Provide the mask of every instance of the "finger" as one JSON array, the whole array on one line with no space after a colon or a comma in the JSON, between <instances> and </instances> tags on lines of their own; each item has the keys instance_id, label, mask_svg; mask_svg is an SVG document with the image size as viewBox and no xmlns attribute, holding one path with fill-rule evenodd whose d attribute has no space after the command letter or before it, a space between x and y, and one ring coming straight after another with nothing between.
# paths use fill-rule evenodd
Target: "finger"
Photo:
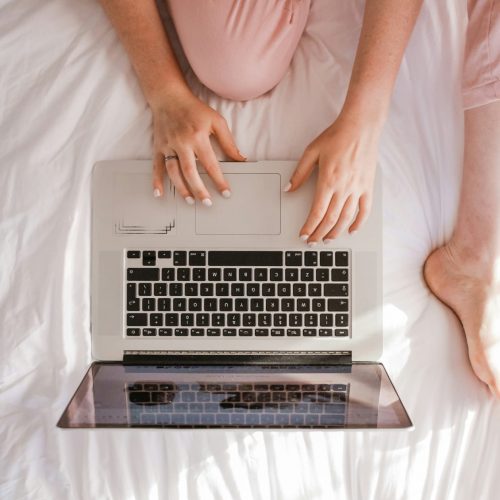
<instances>
[{"instance_id":1,"label":"finger","mask_svg":"<svg viewBox=\"0 0 500 500\"><path fill-rule=\"evenodd\" d=\"M200 162L205 169L219 191L225 198L229 198L232 195L228 183L224 177L220 167L220 165L216 157L209 140L207 139L195 152Z\"/></svg>"},{"instance_id":2,"label":"finger","mask_svg":"<svg viewBox=\"0 0 500 500\"><path fill-rule=\"evenodd\" d=\"M293 192L305 182L309 177L313 170L318 158L317 154L311 150L306 148L288 184L284 189L285 192Z\"/></svg>"},{"instance_id":3,"label":"finger","mask_svg":"<svg viewBox=\"0 0 500 500\"><path fill-rule=\"evenodd\" d=\"M308 217L299 234L302 240L309 240L310 236L316 229L323 219L327 211L334 194L333 189L326 187L325 183L320 181L320 178L318 178L315 195Z\"/></svg>"},{"instance_id":4,"label":"finger","mask_svg":"<svg viewBox=\"0 0 500 500\"><path fill-rule=\"evenodd\" d=\"M164 168L169 176L170 180L175 187L177 191L185 200L190 205L194 204L194 199L182 174L180 168L179 161L175 159L169 159L168 161L164 161Z\"/></svg>"},{"instance_id":5,"label":"finger","mask_svg":"<svg viewBox=\"0 0 500 500\"><path fill-rule=\"evenodd\" d=\"M311 235L308 241L309 244L315 244L322 240L327 233L335 226L345 202L344 196L337 192L331 197L331 198L325 214Z\"/></svg>"},{"instance_id":6,"label":"finger","mask_svg":"<svg viewBox=\"0 0 500 500\"><path fill-rule=\"evenodd\" d=\"M209 193L200 176L197 169L194 151L189 149L179 149L176 151L179 158L181 172L195 198L201 201L204 205L208 207L212 205L212 202Z\"/></svg>"},{"instance_id":7,"label":"finger","mask_svg":"<svg viewBox=\"0 0 500 500\"><path fill-rule=\"evenodd\" d=\"M359 210L354 221L349 228L349 233L352 233L358 230L364 223L368 217L371 210L371 196L367 194L363 194L359 199Z\"/></svg>"},{"instance_id":8,"label":"finger","mask_svg":"<svg viewBox=\"0 0 500 500\"><path fill-rule=\"evenodd\" d=\"M164 155L161 153L156 153L153 163L153 174L152 178L153 190L153 196L158 197L163 196L164 192L164 178L165 174L164 159Z\"/></svg>"},{"instance_id":9,"label":"finger","mask_svg":"<svg viewBox=\"0 0 500 500\"><path fill-rule=\"evenodd\" d=\"M358 202L358 198L354 195L351 194L346 200L340 213L337 221L332 229L328 232L324 238L324 242L327 243L332 239L334 239L341 235L352 220L355 214Z\"/></svg>"},{"instance_id":10,"label":"finger","mask_svg":"<svg viewBox=\"0 0 500 500\"><path fill-rule=\"evenodd\" d=\"M213 132L222 149L227 156L238 161L245 161L247 158L240 152L235 143L234 139L225 119L221 115L221 119L214 122L213 125Z\"/></svg>"}]
</instances>

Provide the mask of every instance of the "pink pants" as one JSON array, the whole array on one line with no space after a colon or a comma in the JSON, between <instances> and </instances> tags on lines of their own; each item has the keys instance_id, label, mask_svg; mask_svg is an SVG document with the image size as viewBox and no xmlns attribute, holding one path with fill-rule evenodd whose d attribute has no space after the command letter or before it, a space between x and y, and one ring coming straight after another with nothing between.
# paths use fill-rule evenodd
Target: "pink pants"
<instances>
[{"instance_id":1,"label":"pink pants","mask_svg":"<svg viewBox=\"0 0 500 500\"><path fill-rule=\"evenodd\" d=\"M467 109L481 106L500 99L500 0L468 0L469 22L467 32L463 84L463 95L464 107Z\"/></svg>"},{"instance_id":2,"label":"pink pants","mask_svg":"<svg viewBox=\"0 0 500 500\"><path fill-rule=\"evenodd\" d=\"M185 53L193 70L201 82L220 96L234 100L243 101L255 98L269 91L282 79L288 68L307 21L311 0L167 0L172 18ZM468 0L469 21L467 36L463 83L464 108L476 107L500 99L500 0Z\"/></svg>"},{"instance_id":3,"label":"pink pants","mask_svg":"<svg viewBox=\"0 0 500 500\"><path fill-rule=\"evenodd\" d=\"M203 84L222 97L239 101L246 101L262 95L278 84L288 70L292 58L306 24L311 0L167 0L171 16L184 51L192 69Z\"/></svg>"}]
</instances>

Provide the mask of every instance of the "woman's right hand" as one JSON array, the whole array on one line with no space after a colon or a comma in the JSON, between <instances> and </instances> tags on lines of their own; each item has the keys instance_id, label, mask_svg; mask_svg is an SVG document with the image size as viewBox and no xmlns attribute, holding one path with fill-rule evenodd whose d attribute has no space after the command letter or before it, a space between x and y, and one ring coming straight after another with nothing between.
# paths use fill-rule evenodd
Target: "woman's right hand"
<instances>
[{"instance_id":1,"label":"woman's right hand","mask_svg":"<svg viewBox=\"0 0 500 500\"><path fill-rule=\"evenodd\" d=\"M212 206L210 195L198 172L196 164L196 158L211 178L221 195L227 198L231 196L230 187L223 175L209 138L213 133L227 157L237 161L247 160L238 150L226 121L221 115L200 100L187 89L177 92L168 94L161 100L152 105L154 128L154 158L153 187L155 196L162 196L164 192L164 177L166 173L180 195L191 205L198 199L206 206ZM165 156L177 155L178 160L174 158L166 161Z\"/></svg>"}]
</instances>

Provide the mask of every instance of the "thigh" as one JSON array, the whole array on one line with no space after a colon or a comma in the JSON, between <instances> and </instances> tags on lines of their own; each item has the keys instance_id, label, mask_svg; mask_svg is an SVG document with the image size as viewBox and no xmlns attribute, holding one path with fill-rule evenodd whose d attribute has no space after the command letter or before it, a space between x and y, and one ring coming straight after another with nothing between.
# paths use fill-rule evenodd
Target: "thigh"
<instances>
[{"instance_id":1,"label":"thigh","mask_svg":"<svg viewBox=\"0 0 500 500\"><path fill-rule=\"evenodd\" d=\"M250 1L234 0L167 0L171 16L185 53L194 72L205 85L221 96L237 100L246 100L257 96L269 90L277 84L287 70L305 26L309 12L310 0L254 0Z\"/></svg>"},{"instance_id":2,"label":"thigh","mask_svg":"<svg viewBox=\"0 0 500 500\"><path fill-rule=\"evenodd\" d=\"M500 0L468 0L469 23L467 29L464 68L464 78L463 82L464 92L464 108L470 108L480 106L496 100L500 99Z\"/></svg>"}]
</instances>

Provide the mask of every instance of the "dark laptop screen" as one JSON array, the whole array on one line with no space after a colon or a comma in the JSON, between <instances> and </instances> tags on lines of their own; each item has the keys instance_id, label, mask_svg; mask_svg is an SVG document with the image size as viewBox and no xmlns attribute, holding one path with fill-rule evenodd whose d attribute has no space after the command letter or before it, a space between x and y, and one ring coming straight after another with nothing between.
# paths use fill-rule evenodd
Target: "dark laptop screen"
<instances>
[{"instance_id":1,"label":"dark laptop screen","mask_svg":"<svg viewBox=\"0 0 500 500\"><path fill-rule=\"evenodd\" d=\"M153 427L176 428L240 428L301 429L392 428L411 427L411 422L382 365L377 363L355 363L351 365L319 366L283 366L269 365L247 366L183 366L127 365L119 363L93 363L57 424L61 427Z\"/></svg>"}]
</instances>

